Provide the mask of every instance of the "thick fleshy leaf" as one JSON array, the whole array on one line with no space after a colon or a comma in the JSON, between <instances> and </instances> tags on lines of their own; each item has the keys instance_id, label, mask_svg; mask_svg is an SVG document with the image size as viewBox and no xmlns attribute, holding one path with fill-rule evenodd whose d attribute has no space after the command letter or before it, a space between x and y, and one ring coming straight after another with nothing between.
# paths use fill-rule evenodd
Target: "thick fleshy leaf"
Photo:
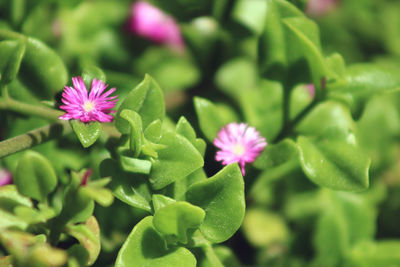
<instances>
[{"instance_id":1,"label":"thick fleshy leaf","mask_svg":"<svg viewBox=\"0 0 400 267\"><path fill-rule=\"evenodd\" d=\"M179 242L185 244L187 243L190 236L200 226L203 221L205 214L204 210L187 202L182 201L178 201L161 208L155 212L153 220L153 224L156 229L166 237L168 241L174 243Z\"/></svg>"},{"instance_id":2,"label":"thick fleshy leaf","mask_svg":"<svg viewBox=\"0 0 400 267\"><path fill-rule=\"evenodd\" d=\"M111 159L105 159L100 165L100 170L101 176L106 177L110 176L111 178L110 188L113 190L115 197L127 204L144 210L149 212L153 211L150 204L151 198L150 191L150 187L147 181L146 182L147 178L137 174L133 174L128 172L124 172L119 166L118 162Z\"/></svg>"},{"instance_id":3,"label":"thick fleshy leaf","mask_svg":"<svg viewBox=\"0 0 400 267\"><path fill-rule=\"evenodd\" d=\"M207 239L215 243L219 243L224 241L231 237L239 228L243 220L245 211L244 186L243 177L237 164L230 164L215 175L207 180L196 183L190 186L186 194L187 201L202 208L206 213L204 221L200 228L200 230Z\"/></svg>"},{"instance_id":4,"label":"thick fleshy leaf","mask_svg":"<svg viewBox=\"0 0 400 267\"><path fill-rule=\"evenodd\" d=\"M321 49L319 42L319 32L317 24L313 21L304 17L297 17L293 18L287 18L282 21L288 31L289 35L288 37L293 39L288 39L287 42L289 43L296 44L300 58L304 58L307 62L314 85L319 88L323 77L330 77L333 75L329 71L326 65L325 60L322 54ZM288 51L288 53L293 53L293 51Z\"/></svg>"},{"instance_id":5,"label":"thick fleshy leaf","mask_svg":"<svg viewBox=\"0 0 400 267\"><path fill-rule=\"evenodd\" d=\"M296 158L298 154L298 149L295 142L290 139L285 139L280 142L275 144L268 144L262 153L261 153L253 164L256 168L261 169L266 169L278 166L287 162L288 160Z\"/></svg>"},{"instance_id":6,"label":"thick fleshy leaf","mask_svg":"<svg viewBox=\"0 0 400 267\"><path fill-rule=\"evenodd\" d=\"M134 158L125 156L120 156L120 164L123 170L129 172L136 173L149 174L151 169L152 164L151 161Z\"/></svg>"},{"instance_id":7,"label":"thick fleshy leaf","mask_svg":"<svg viewBox=\"0 0 400 267\"><path fill-rule=\"evenodd\" d=\"M400 79L398 75L398 69L394 69L369 63L363 63L361 64L356 64L348 66L344 75L344 80L332 85L328 90L333 95L338 94L349 94L354 97L363 97L378 93L383 93L396 91L400 90Z\"/></svg>"},{"instance_id":8,"label":"thick fleshy leaf","mask_svg":"<svg viewBox=\"0 0 400 267\"><path fill-rule=\"evenodd\" d=\"M81 76L86 86L86 88L91 88L92 80L95 79L103 81L105 84L106 80L106 77L103 71L98 67L94 65L87 62L83 62L85 63L82 63L82 76Z\"/></svg>"},{"instance_id":9,"label":"thick fleshy leaf","mask_svg":"<svg viewBox=\"0 0 400 267\"><path fill-rule=\"evenodd\" d=\"M115 266L120 267L136 266L138 267L153 266L174 267L179 266L196 267L196 259L192 253L188 250L186 248L180 247L168 250L166 249L164 240L155 229L152 222L154 218L150 216L145 218L137 224L129 235L118 254Z\"/></svg>"},{"instance_id":10,"label":"thick fleshy leaf","mask_svg":"<svg viewBox=\"0 0 400 267\"><path fill-rule=\"evenodd\" d=\"M220 67L217 73L215 79L218 87L231 96L236 97L238 93L245 92L252 88L256 86L258 77L256 66L252 61L246 58L236 58L229 61Z\"/></svg>"},{"instance_id":11,"label":"thick fleshy leaf","mask_svg":"<svg viewBox=\"0 0 400 267\"><path fill-rule=\"evenodd\" d=\"M284 220L278 214L262 209L253 208L246 211L246 215L243 224L243 230L245 235L251 244L257 247L262 247L278 243L283 243L287 242L289 237L289 233L288 228Z\"/></svg>"},{"instance_id":12,"label":"thick fleshy leaf","mask_svg":"<svg viewBox=\"0 0 400 267\"><path fill-rule=\"evenodd\" d=\"M172 204L176 202L176 200L172 198L159 194L153 194L152 198L152 202L154 210L154 212L156 212L160 209L163 208L168 205Z\"/></svg>"},{"instance_id":13,"label":"thick fleshy leaf","mask_svg":"<svg viewBox=\"0 0 400 267\"><path fill-rule=\"evenodd\" d=\"M16 172L14 178L14 182L16 185L18 190L21 194L32 198L39 201L44 201L49 193L51 193L55 188L57 184L57 177L54 169L48 160L40 154L36 152L32 151L27 151L21 158L17 166Z\"/></svg>"},{"instance_id":14,"label":"thick fleshy leaf","mask_svg":"<svg viewBox=\"0 0 400 267\"><path fill-rule=\"evenodd\" d=\"M19 70L22 58L24 54L25 50L25 43L21 40L11 40L9 41L1 41L0 44L0 85L5 85L12 81L16 76Z\"/></svg>"},{"instance_id":15,"label":"thick fleshy leaf","mask_svg":"<svg viewBox=\"0 0 400 267\"><path fill-rule=\"evenodd\" d=\"M114 198L110 190L109 189L97 186L93 186L92 184L87 184L81 188L82 191L92 199L96 202L102 206L108 207L109 206L113 203Z\"/></svg>"},{"instance_id":16,"label":"thick fleshy leaf","mask_svg":"<svg viewBox=\"0 0 400 267\"><path fill-rule=\"evenodd\" d=\"M267 9L267 1L263 0L254 0L250 1L244 0L236 1L235 6L233 10L233 14L234 19L249 28L253 33L259 35L262 31Z\"/></svg>"},{"instance_id":17,"label":"thick fleshy leaf","mask_svg":"<svg viewBox=\"0 0 400 267\"><path fill-rule=\"evenodd\" d=\"M344 131L355 131L355 124L352 118L349 108L343 104L338 102L331 101L327 101L318 105L310 112L304 118L295 129L295 131L303 135L316 136L321 135L329 129L333 127L340 129Z\"/></svg>"},{"instance_id":18,"label":"thick fleshy leaf","mask_svg":"<svg viewBox=\"0 0 400 267\"><path fill-rule=\"evenodd\" d=\"M184 137L175 133L169 132L164 134L159 143L167 147L158 152L158 158L154 160L150 174L149 180L153 188L157 190L163 188L173 182L183 178L203 166L204 162L202 156L194 146Z\"/></svg>"},{"instance_id":19,"label":"thick fleshy leaf","mask_svg":"<svg viewBox=\"0 0 400 267\"><path fill-rule=\"evenodd\" d=\"M206 144L203 139L197 138L196 137L196 133L193 128L191 124L188 122L186 118L182 116L179 120L176 126L176 132L181 135L183 136L191 142L201 154L203 157L205 152L206 146Z\"/></svg>"},{"instance_id":20,"label":"thick fleshy leaf","mask_svg":"<svg viewBox=\"0 0 400 267\"><path fill-rule=\"evenodd\" d=\"M381 240L376 242L367 241L361 242L354 246L346 256L345 265L346 267L353 266L371 267L380 266L396 266L400 265L400 256L398 252L400 249L400 240Z\"/></svg>"},{"instance_id":21,"label":"thick fleshy leaf","mask_svg":"<svg viewBox=\"0 0 400 267\"><path fill-rule=\"evenodd\" d=\"M146 129L144 131L144 137L149 141L154 143L158 143L161 138L161 134L162 124L161 120L157 119L148 125Z\"/></svg>"},{"instance_id":22,"label":"thick fleshy leaf","mask_svg":"<svg viewBox=\"0 0 400 267\"><path fill-rule=\"evenodd\" d=\"M344 192L337 192L324 190L322 199L324 206L322 213L318 219L314 235L314 245L316 252L316 256L315 261L316 265L323 264L329 266L334 266L340 263L351 247L362 241L367 241L372 239L375 231L375 226L376 212L372 206L364 199L359 195L352 194Z\"/></svg>"},{"instance_id":23,"label":"thick fleshy leaf","mask_svg":"<svg viewBox=\"0 0 400 267\"><path fill-rule=\"evenodd\" d=\"M210 101L199 97L194 97L194 104L199 123L202 132L208 141L212 142L217 135L217 134L222 128L222 127L231 122L235 120L228 114L221 108L214 104Z\"/></svg>"},{"instance_id":24,"label":"thick fleshy leaf","mask_svg":"<svg viewBox=\"0 0 400 267\"><path fill-rule=\"evenodd\" d=\"M122 118L129 122L130 128L130 149L133 153L133 157L138 157L140 154L142 148L143 138L142 120L139 114L132 110L130 110L126 109L121 111L120 116Z\"/></svg>"},{"instance_id":25,"label":"thick fleshy leaf","mask_svg":"<svg viewBox=\"0 0 400 267\"><path fill-rule=\"evenodd\" d=\"M25 36L21 34L4 29L0 29L0 40L9 39L16 40L20 40L26 44L26 49L20 66L19 77L35 95L41 98L52 98L57 91L64 87L67 82L68 74L66 67L60 57L56 53L56 52L40 41L34 38Z\"/></svg>"},{"instance_id":26,"label":"thick fleshy leaf","mask_svg":"<svg viewBox=\"0 0 400 267\"><path fill-rule=\"evenodd\" d=\"M117 129L124 134L128 134L130 130L129 123L124 119L120 117L120 113L125 109L132 110L138 113L142 117L143 128L145 128L152 122L158 119L162 120L164 116L165 112L165 105L162 91L157 83L148 75L146 75L143 81L135 88L131 91L122 103L118 110L115 121Z\"/></svg>"},{"instance_id":27,"label":"thick fleshy leaf","mask_svg":"<svg viewBox=\"0 0 400 267\"><path fill-rule=\"evenodd\" d=\"M81 245L83 245L87 251L89 256L87 264L90 266L94 263L98 256L100 252L101 247L100 240L100 229L97 221L95 217L91 216L86 222L82 224L74 225L67 226L67 233L77 239Z\"/></svg>"},{"instance_id":28,"label":"thick fleshy leaf","mask_svg":"<svg viewBox=\"0 0 400 267\"><path fill-rule=\"evenodd\" d=\"M358 147L355 142L355 136L351 133L345 133L337 129L332 129L326 136L315 138L310 138L303 136L298 137L297 142L299 146L301 166L308 178L318 185L330 188L335 190L354 191L358 191L365 190L369 185L369 173L370 160L363 150Z\"/></svg>"},{"instance_id":29,"label":"thick fleshy leaf","mask_svg":"<svg viewBox=\"0 0 400 267\"><path fill-rule=\"evenodd\" d=\"M238 101L244 115L245 121L258 130L262 136L266 138L268 143L269 142L274 139L279 133L282 127L282 118L283 114L282 110L283 90L281 83L266 80L262 80L256 87L249 90L244 90L239 94Z\"/></svg>"},{"instance_id":30,"label":"thick fleshy leaf","mask_svg":"<svg viewBox=\"0 0 400 267\"><path fill-rule=\"evenodd\" d=\"M100 136L101 132L101 123L96 121L97 122L92 122L86 123L82 122L79 120L70 120L70 123L72 127L80 142L84 148L88 148L89 146L93 145Z\"/></svg>"},{"instance_id":31,"label":"thick fleshy leaf","mask_svg":"<svg viewBox=\"0 0 400 267\"><path fill-rule=\"evenodd\" d=\"M74 223L78 223L86 221L92 215L94 208L94 202L92 198L82 190L83 185L81 185L82 181L81 173L71 172L71 179L70 183L66 189L63 201L63 206L61 211L59 215L54 219L54 223L55 227L63 227L67 222Z\"/></svg>"}]
</instances>

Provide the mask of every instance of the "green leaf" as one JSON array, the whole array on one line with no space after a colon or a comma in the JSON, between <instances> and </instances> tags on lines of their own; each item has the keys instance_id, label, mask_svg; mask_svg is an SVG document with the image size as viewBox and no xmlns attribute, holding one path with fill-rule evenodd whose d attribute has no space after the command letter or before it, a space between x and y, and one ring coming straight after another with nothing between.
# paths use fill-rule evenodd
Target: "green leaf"
<instances>
[{"instance_id":1,"label":"green leaf","mask_svg":"<svg viewBox=\"0 0 400 267\"><path fill-rule=\"evenodd\" d=\"M148 75L146 75L143 81L135 88L131 91L122 103L118 110L115 121L117 129L124 134L128 134L130 129L129 124L126 120L120 117L121 112L125 109L132 110L138 113L142 117L143 128L145 128L153 121L158 119L162 120L165 114L165 107L163 95L162 91L157 83Z\"/></svg>"},{"instance_id":2,"label":"green leaf","mask_svg":"<svg viewBox=\"0 0 400 267\"><path fill-rule=\"evenodd\" d=\"M134 158L125 156L120 156L119 160L122 168L125 171L135 173L149 174L151 170L152 165L151 161Z\"/></svg>"},{"instance_id":3,"label":"green leaf","mask_svg":"<svg viewBox=\"0 0 400 267\"><path fill-rule=\"evenodd\" d=\"M202 156L194 146L184 137L175 133L169 132L164 134L159 143L167 147L158 152L158 158L154 160L150 174L149 180L153 188L157 190L165 187L175 181L183 178L203 166L204 162Z\"/></svg>"},{"instance_id":4,"label":"green leaf","mask_svg":"<svg viewBox=\"0 0 400 267\"><path fill-rule=\"evenodd\" d=\"M89 146L93 145L100 136L102 127L100 122L90 122L86 123L82 122L79 120L70 120L70 123L73 129L79 140L84 148L88 148Z\"/></svg>"},{"instance_id":5,"label":"green leaf","mask_svg":"<svg viewBox=\"0 0 400 267\"><path fill-rule=\"evenodd\" d=\"M277 214L272 212L257 208L253 208L246 211L246 215L243 224L243 230L246 237L250 242L253 246L260 247L265 247L273 244L280 243L284 243L288 241L289 235L289 231L287 226L284 220Z\"/></svg>"},{"instance_id":6,"label":"green leaf","mask_svg":"<svg viewBox=\"0 0 400 267\"><path fill-rule=\"evenodd\" d=\"M187 120L186 118L182 116L179 120L176 126L176 133L177 133L183 136L193 144L203 157L205 152L206 146L206 144L203 139L197 138L196 137L196 133L191 125Z\"/></svg>"},{"instance_id":7,"label":"green leaf","mask_svg":"<svg viewBox=\"0 0 400 267\"><path fill-rule=\"evenodd\" d=\"M67 233L77 239L82 246L87 250L88 254L88 258L87 265L92 265L96 260L100 252L101 247L100 240L100 229L97 221L95 217L91 216L84 224L72 225L67 226L66 231Z\"/></svg>"},{"instance_id":8,"label":"green leaf","mask_svg":"<svg viewBox=\"0 0 400 267\"><path fill-rule=\"evenodd\" d=\"M256 87L250 90L242 91L238 98L241 109L244 115L245 121L258 130L262 136L266 138L268 142L276 137L282 129L282 120L283 112L282 114L283 89L281 83L266 80L262 80Z\"/></svg>"},{"instance_id":9,"label":"green leaf","mask_svg":"<svg viewBox=\"0 0 400 267\"><path fill-rule=\"evenodd\" d=\"M120 200L127 204L141 209L146 211L151 212L152 210L150 203L151 199L150 191L150 187L147 181L147 177L136 174L125 172L120 168L118 162L111 159L106 159L100 163L100 170L101 176L105 177L110 176L111 178L110 188L112 189L115 196Z\"/></svg>"},{"instance_id":10,"label":"green leaf","mask_svg":"<svg viewBox=\"0 0 400 267\"><path fill-rule=\"evenodd\" d=\"M274 78L279 80L283 80L283 75L288 65L288 53L289 49L293 53L297 50L296 46L290 49L291 43L287 42L286 38L287 30L283 24L281 19L293 17L304 17L303 13L293 5L287 1L279 0L267 0L267 13L265 18L264 27L259 43L259 59L260 69L263 74L270 78Z\"/></svg>"},{"instance_id":11,"label":"green leaf","mask_svg":"<svg viewBox=\"0 0 400 267\"><path fill-rule=\"evenodd\" d=\"M145 218L137 224L129 235L118 254L115 266L118 267L138 266L137 267L153 266L174 267L179 266L196 267L196 259L190 251L182 247L178 247L174 249L166 249L165 242L155 229L152 222L154 218L150 216Z\"/></svg>"},{"instance_id":12,"label":"green leaf","mask_svg":"<svg viewBox=\"0 0 400 267\"><path fill-rule=\"evenodd\" d=\"M323 197L322 202L324 207L321 211L322 213L318 218L313 238L313 242L316 252L316 256L315 260L316 265L321 264L328 266L337 266L354 245L360 242L370 240L374 237L375 228L376 212L372 206L364 199L359 195L342 192L337 192L326 190L322 191Z\"/></svg>"},{"instance_id":13,"label":"green leaf","mask_svg":"<svg viewBox=\"0 0 400 267\"><path fill-rule=\"evenodd\" d=\"M230 238L239 228L243 220L245 211L244 186L243 177L237 164L230 164L215 175L207 180L196 183L190 186L186 194L187 201L205 210L206 214L203 224L200 226L200 230L207 239L215 243L220 243Z\"/></svg>"},{"instance_id":14,"label":"green leaf","mask_svg":"<svg viewBox=\"0 0 400 267\"><path fill-rule=\"evenodd\" d=\"M25 52L25 43L21 40L11 40L9 41L1 41L0 44L0 85L4 86L14 80L18 73L23 56Z\"/></svg>"},{"instance_id":15,"label":"green leaf","mask_svg":"<svg viewBox=\"0 0 400 267\"><path fill-rule=\"evenodd\" d=\"M325 63L325 60L322 54L320 45L319 40L319 32L317 24L313 21L309 19L302 17L298 17L294 18L289 18L283 19L283 23L287 28L289 33L294 40L286 40L296 45L300 58L304 58L307 60L308 66L310 70L313 82L317 89L320 89L321 81L323 77L331 77L333 74L328 69ZM292 51L288 51L289 54Z\"/></svg>"},{"instance_id":16,"label":"green leaf","mask_svg":"<svg viewBox=\"0 0 400 267\"><path fill-rule=\"evenodd\" d=\"M244 0L236 1L232 14L233 18L251 30L255 34L259 35L262 31L267 9L267 1L263 0L256 0L248 1Z\"/></svg>"},{"instance_id":17,"label":"green leaf","mask_svg":"<svg viewBox=\"0 0 400 267\"><path fill-rule=\"evenodd\" d=\"M348 66L344 75L344 80L327 88L332 95L339 94L349 94L354 97L363 97L378 93L386 93L400 90L400 79L398 76L398 69L394 69L369 63L361 63Z\"/></svg>"},{"instance_id":18,"label":"green leaf","mask_svg":"<svg viewBox=\"0 0 400 267\"><path fill-rule=\"evenodd\" d=\"M82 191L92 199L102 206L106 207L110 206L113 202L114 198L110 190L109 189L96 186L94 186L91 184L87 184L81 188Z\"/></svg>"},{"instance_id":19,"label":"green leaf","mask_svg":"<svg viewBox=\"0 0 400 267\"><path fill-rule=\"evenodd\" d=\"M168 205L157 210L154 215L153 222L154 227L161 233L166 236L167 240L173 243L178 242L185 244L187 243L190 236L201 224L205 216L205 212L200 208L189 203L183 201L179 201Z\"/></svg>"},{"instance_id":20,"label":"green leaf","mask_svg":"<svg viewBox=\"0 0 400 267\"><path fill-rule=\"evenodd\" d=\"M126 109L127 110L122 110L120 114L120 117L128 121L128 122L130 126L130 150L132 151L133 155L135 158L139 156L141 151L143 141L143 137L142 122L140 115L134 111Z\"/></svg>"},{"instance_id":21,"label":"green leaf","mask_svg":"<svg viewBox=\"0 0 400 267\"><path fill-rule=\"evenodd\" d=\"M349 108L342 104L337 102L332 101L328 101L320 104L315 107L312 111L308 113L295 129L299 133L304 135L317 136L322 134L331 128L336 128L341 129L344 131L355 131L355 124L352 118Z\"/></svg>"},{"instance_id":22,"label":"green leaf","mask_svg":"<svg viewBox=\"0 0 400 267\"><path fill-rule=\"evenodd\" d=\"M233 121L231 117L228 117L226 113L223 112L223 110L208 100L198 97L194 97L194 103L196 112L201 130L204 135L208 140L208 141L212 142L217 135L218 132L227 124Z\"/></svg>"},{"instance_id":23,"label":"green leaf","mask_svg":"<svg viewBox=\"0 0 400 267\"><path fill-rule=\"evenodd\" d=\"M106 77L103 71L98 67L94 65L87 62L83 62L82 65L82 76L81 76L85 84L87 89L91 88L92 80L95 79L103 81L105 84L106 80Z\"/></svg>"},{"instance_id":24,"label":"green leaf","mask_svg":"<svg viewBox=\"0 0 400 267\"><path fill-rule=\"evenodd\" d=\"M55 188L57 184L57 177L55 171L49 161L39 153L32 151L27 151L21 158L18 163L16 171L14 178L14 182L17 187L18 191L23 195L27 196L39 201L44 201L47 197L48 194L52 192Z\"/></svg>"},{"instance_id":25,"label":"green leaf","mask_svg":"<svg viewBox=\"0 0 400 267\"><path fill-rule=\"evenodd\" d=\"M161 138L161 134L162 124L161 120L157 119L148 125L146 129L144 131L144 137L149 141L154 143L158 143Z\"/></svg>"},{"instance_id":26,"label":"green leaf","mask_svg":"<svg viewBox=\"0 0 400 267\"><path fill-rule=\"evenodd\" d=\"M297 140L300 152L300 160L302 168L308 178L318 185L330 188L335 190L354 191L358 191L365 190L369 185L369 178L368 173L370 164L370 160L363 150L358 147L355 143L355 138L353 134L349 133L344 133L340 130L332 129L326 136L317 138L310 138L303 136L299 136Z\"/></svg>"},{"instance_id":27,"label":"green leaf","mask_svg":"<svg viewBox=\"0 0 400 267\"><path fill-rule=\"evenodd\" d=\"M34 93L42 98L52 98L56 92L57 92L65 86L67 82L68 74L66 67L60 57L50 48L40 41L28 36L26 46L26 50L22 62L19 76L30 89Z\"/></svg>"},{"instance_id":28,"label":"green leaf","mask_svg":"<svg viewBox=\"0 0 400 267\"><path fill-rule=\"evenodd\" d=\"M366 267L385 266L396 266L400 265L400 255L397 253L400 249L400 240L381 240L376 242L368 241L360 242L349 251L346 256L345 265L343 265L347 267L354 266Z\"/></svg>"},{"instance_id":29,"label":"green leaf","mask_svg":"<svg viewBox=\"0 0 400 267\"><path fill-rule=\"evenodd\" d=\"M296 143L289 139L285 139L280 142L275 144L268 144L265 148L263 152L261 153L253 164L256 168L261 169L267 169L278 166L285 163L291 159L296 158L298 154L298 149Z\"/></svg>"},{"instance_id":30,"label":"green leaf","mask_svg":"<svg viewBox=\"0 0 400 267\"><path fill-rule=\"evenodd\" d=\"M216 82L220 89L221 89L228 94L235 97L238 93L245 92L252 88L256 86L257 82L258 76L257 70L255 64L250 60L246 58L235 58L222 65L218 70L215 77Z\"/></svg>"},{"instance_id":31,"label":"green leaf","mask_svg":"<svg viewBox=\"0 0 400 267\"><path fill-rule=\"evenodd\" d=\"M172 204L176 202L176 200L166 196L159 194L153 194L152 199L154 210L156 212L160 209L170 204Z\"/></svg>"}]
</instances>

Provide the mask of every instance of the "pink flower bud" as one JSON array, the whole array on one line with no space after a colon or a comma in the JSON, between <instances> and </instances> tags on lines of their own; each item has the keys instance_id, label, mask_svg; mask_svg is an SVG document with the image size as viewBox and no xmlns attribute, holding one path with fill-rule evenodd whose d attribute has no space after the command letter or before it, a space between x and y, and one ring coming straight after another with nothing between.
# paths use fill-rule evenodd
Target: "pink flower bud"
<instances>
[{"instance_id":1,"label":"pink flower bud","mask_svg":"<svg viewBox=\"0 0 400 267\"><path fill-rule=\"evenodd\" d=\"M180 29L176 21L170 16L166 14L161 10L150 4L144 1L138 1L132 5L131 11L131 15L130 19L128 23L129 30L138 35L147 38L156 43L163 44L167 45L176 50L180 50L184 49L184 44L183 39L181 35Z\"/></svg>"},{"instance_id":2,"label":"pink flower bud","mask_svg":"<svg viewBox=\"0 0 400 267\"><path fill-rule=\"evenodd\" d=\"M306 90L307 90L311 97L312 98L316 97L315 96L315 88L314 84L310 83L310 84L305 85Z\"/></svg>"},{"instance_id":3,"label":"pink flower bud","mask_svg":"<svg viewBox=\"0 0 400 267\"><path fill-rule=\"evenodd\" d=\"M12 184L13 182L13 178L11 173L5 169L0 169L0 186L3 186L8 184Z\"/></svg>"},{"instance_id":4,"label":"pink flower bud","mask_svg":"<svg viewBox=\"0 0 400 267\"><path fill-rule=\"evenodd\" d=\"M338 5L339 1L340 0L308 0L306 11L307 14L313 17L318 17L322 16L331 11Z\"/></svg>"}]
</instances>

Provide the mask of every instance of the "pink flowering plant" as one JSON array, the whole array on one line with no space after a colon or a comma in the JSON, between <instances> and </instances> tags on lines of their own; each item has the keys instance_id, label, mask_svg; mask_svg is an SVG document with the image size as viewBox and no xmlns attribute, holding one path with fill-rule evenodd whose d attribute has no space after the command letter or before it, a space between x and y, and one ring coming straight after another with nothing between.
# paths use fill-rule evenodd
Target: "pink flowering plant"
<instances>
[{"instance_id":1,"label":"pink flowering plant","mask_svg":"<svg viewBox=\"0 0 400 267\"><path fill-rule=\"evenodd\" d=\"M394 1L310 1L267 0L204 1L162 0L140 1L119 0L67 1L0 1L0 266L69 266L139 266L231 267L248 266L399 266L400 234L397 224L400 212L400 77L400 35L396 28L400 6Z\"/></svg>"}]
</instances>

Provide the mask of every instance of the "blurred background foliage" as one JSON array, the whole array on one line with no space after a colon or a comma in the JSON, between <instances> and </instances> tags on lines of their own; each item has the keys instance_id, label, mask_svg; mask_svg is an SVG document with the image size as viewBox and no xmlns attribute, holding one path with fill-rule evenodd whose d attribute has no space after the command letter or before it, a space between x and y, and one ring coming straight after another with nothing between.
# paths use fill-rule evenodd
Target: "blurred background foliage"
<instances>
[{"instance_id":1,"label":"blurred background foliage","mask_svg":"<svg viewBox=\"0 0 400 267\"><path fill-rule=\"evenodd\" d=\"M149 1L176 18L181 28L186 47L182 52L166 46L154 44L129 32L127 26L132 0L104 1L65 0L0 0L0 40L8 39L3 30L11 30L37 39L51 47L61 58L65 65L65 76L51 84L53 78L49 77L48 90L23 74L9 84L10 94L17 100L32 103L43 101L59 102L61 89L72 76L78 76L86 65L96 65L103 70L111 87L116 87L121 100L148 73L159 83L165 94L168 115L174 122L183 114L191 121L197 121L192 98L197 95L217 103L220 113L232 120L246 121L260 131L271 145L280 132L282 91L280 82L265 80L260 41L265 31L265 14L268 0L167 0L155 0ZM262 164L250 167L245 178L247 203L246 216L241 230L224 244L232 249L243 266L400 266L400 229L398 225L400 209L400 93L380 94L351 105L351 120L363 153L371 157L370 188L360 193L339 192L319 187L308 180L298 166L276 163L273 169L264 170ZM347 65L362 62L371 62L400 73L400 2L393 0L338 0L333 8L320 14L307 14L318 24L322 50L325 56L335 52L342 54ZM34 148L50 160L61 180L66 183L70 171L91 167L94 171L93 177L101 177L96 166L109 155L102 145L107 141L104 137L88 150L82 150L73 136L67 136L60 140L51 141ZM111 208L96 206L95 213L101 228L102 253L94 266L112 266L119 248L132 228L147 213L115 201ZM44 119L23 117L19 114L0 112L0 139L11 137L46 124ZM298 84L293 94L292 113L302 109L313 100L305 89L304 82ZM205 170L210 177L221 167L214 161L215 149L209 144L207 148ZM348 102L344 100L325 105L339 105L330 114L322 114L318 122L329 116L340 121L349 114L342 115L340 105ZM13 172L21 155L16 154L0 160L2 165ZM304 122L299 124L298 133L321 125ZM290 1L302 10L306 10L307 0ZM198 266L213 266L204 259ZM222 256L227 253L222 246L219 252ZM291 158L289 152L281 157ZM192 123L198 131L198 123Z\"/></svg>"}]
</instances>

